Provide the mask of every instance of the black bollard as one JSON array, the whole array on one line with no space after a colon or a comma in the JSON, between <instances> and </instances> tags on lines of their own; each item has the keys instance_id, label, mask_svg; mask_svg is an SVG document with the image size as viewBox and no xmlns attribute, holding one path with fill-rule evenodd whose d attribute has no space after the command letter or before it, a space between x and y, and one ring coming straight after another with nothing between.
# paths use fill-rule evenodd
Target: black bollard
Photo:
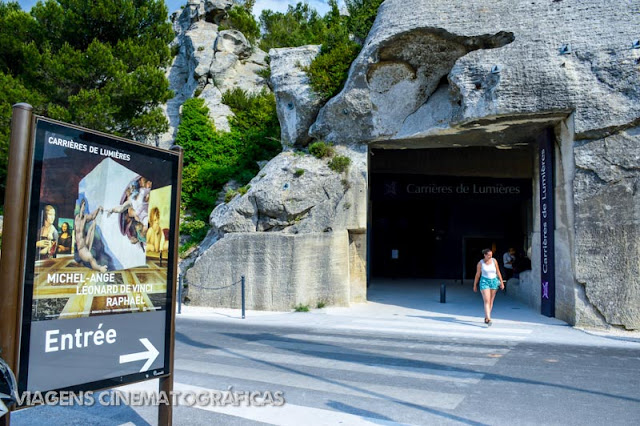
<instances>
[{"instance_id":1,"label":"black bollard","mask_svg":"<svg viewBox=\"0 0 640 426\"><path fill-rule=\"evenodd\" d=\"M245 276L242 276L241 279L241 295L242 313L242 319L245 319Z\"/></svg>"},{"instance_id":2,"label":"black bollard","mask_svg":"<svg viewBox=\"0 0 640 426\"><path fill-rule=\"evenodd\" d=\"M446 303L446 283L442 283L440 287L440 303Z\"/></svg>"},{"instance_id":3,"label":"black bollard","mask_svg":"<svg viewBox=\"0 0 640 426\"><path fill-rule=\"evenodd\" d=\"M182 297L183 285L183 278L181 274L179 274L178 277L178 314L181 314Z\"/></svg>"}]
</instances>

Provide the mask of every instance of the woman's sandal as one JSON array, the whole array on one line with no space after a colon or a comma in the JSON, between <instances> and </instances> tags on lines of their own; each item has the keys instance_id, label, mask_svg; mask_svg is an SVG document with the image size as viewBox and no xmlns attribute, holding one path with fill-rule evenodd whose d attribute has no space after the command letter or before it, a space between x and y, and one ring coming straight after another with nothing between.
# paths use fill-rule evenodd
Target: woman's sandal
<instances>
[{"instance_id":1,"label":"woman's sandal","mask_svg":"<svg viewBox=\"0 0 640 426\"><path fill-rule=\"evenodd\" d=\"M486 325L487 323L487 326L491 326L492 325L492 321L489 319L485 318L484 321Z\"/></svg>"}]
</instances>

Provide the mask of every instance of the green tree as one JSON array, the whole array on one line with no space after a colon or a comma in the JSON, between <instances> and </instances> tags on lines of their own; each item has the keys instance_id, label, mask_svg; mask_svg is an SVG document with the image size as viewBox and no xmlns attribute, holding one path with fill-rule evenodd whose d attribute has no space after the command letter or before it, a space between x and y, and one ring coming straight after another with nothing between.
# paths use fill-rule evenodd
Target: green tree
<instances>
[{"instance_id":1,"label":"green tree","mask_svg":"<svg viewBox=\"0 0 640 426\"><path fill-rule=\"evenodd\" d=\"M360 51L377 14L377 9L383 0L345 0L349 16L341 16L337 0L329 0L329 11L323 18L306 3L299 3L295 6L289 6L287 12L283 13L264 10L261 15L260 20L264 34L259 46L264 50L280 47L291 47L309 44L322 44L321 52L305 70L309 74L311 86L317 94L326 100L336 95L342 88L348 76L349 67Z\"/></svg>"},{"instance_id":2,"label":"green tree","mask_svg":"<svg viewBox=\"0 0 640 426\"><path fill-rule=\"evenodd\" d=\"M263 10L260 19L263 35L260 45L261 49L267 51L272 48L287 47L293 47L311 44L322 44L326 38L328 29L326 21L311 7L306 3L297 3L295 7L290 5L285 13Z\"/></svg>"},{"instance_id":3,"label":"green tree","mask_svg":"<svg viewBox=\"0 0 640 426\"><path fill-rule=\"evenodd\" d=\"M220 31L228 28L235 29L243 33L243 34L251 44L254 44L256 40L260 37L260 29L258 23L252 13L252 5L247 3L242 6L234 5L228 12L228 16L225 21L220 27Z\"/></svg>"},{"instance_id":4,"label":"green tree","mask_svg":"<svg viewBox=\"0 0 640 426\"><path fill-rule=\"evenodd\" d=\"M10 122L12 114L12 105L21 102L26 102L36 107L36 111L44 102L44 98L36 92L33 92L24 87L20 82L9 75L0 72L0 193L4 200L4 194L6 178L9 145L10 133Z\"/></svg>"},{"instance_id":5,"label":"green tree","mask_svg":"<svg viewBox=\"0 0 640 426\"><path fill-rule=\"evenodd\" d=\"M329 4L331 8L329 13L324 18L329 29L320 53L305 70L309 75L311 85L315 92L326 100L336 95L342 88L348 76L348 71L352 62L358 55L377 14L378 7L384 0L346 0L349 16L340 16L337 0L330 0Z\"/></svg>"},{"instance_id":6,"label":"green tree","mask_svg":"<svg viewBox=\"0 0 640 426\"><path fill-rule=\"evenodd\" d=\"M193 219L206 221L224 184L232 179L244 184L254 177L258 170L257 161L268 160L281 151L281 146L278 138L280 130L275 110L275 96L265 91L251 96L240 89L236 89L223 95L223 103L228 104L236 116L230 119L231 132L217 132L208 116L208 109L201 98L188 99L183 105L181 120L175 142L184 148L183 201L185 208L193 212Z\"/></svg>"},{"instance_id":7,"label":"green tree","mask_svg":"<svg viewBox=\"0 0 640 426\"><path fill-rule=\"evenodd\" d=\"M364 43L365 40L375 20L379 6L385 0L345 0L349 16L347 22L349 32L354 35L360 44Z\"/></svg>"},{"instance_id":8,"label":"green tree","mask_svg":"<svg viewBox=\"0 0 640 426\"><path fill-rule=\"evenodd\" d=\"M30 14L22 11L17 3L0 1L0 73L4 74L0 82L0 93L15 93L11 87L18 88L24 97L19 100L0 95L0 110L2 114L9 110L12 102L23 101L33 102L38 113L57 119L142 141L152 141L169 128L160 106L173 96L164 72L171 58L168 44L173 38L172 25L168 22L166 6L162 0L51 0L41 1L33 7ZM8 130L3 127L0 131L0 144L6 146ZM2 168L0 177L6 172Z\"/></svg>"}]
</instances>

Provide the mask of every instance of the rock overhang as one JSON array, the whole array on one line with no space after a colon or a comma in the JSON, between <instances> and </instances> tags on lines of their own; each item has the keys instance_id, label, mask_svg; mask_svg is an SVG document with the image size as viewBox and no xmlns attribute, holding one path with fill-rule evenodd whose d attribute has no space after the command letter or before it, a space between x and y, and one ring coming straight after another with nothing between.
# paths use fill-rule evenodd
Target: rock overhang
<instances>
[{"instance_id":1,"label":"rock overhang","mask_svg":"<svg viewBox=\"0 0 640 426\"><path fill-rule=\"evenodd\" d=\"M376 21L360 54L352 65L344 89L324 106L310 131L312 137L348 143L386 139L405 139L403 124L422 109L422 114L437 119L425 120L422 131L426 132L433 128L442 130L488 117L573 111L577 138L633 121L640 116L640 88L638 84L640 49L632 48L640 18L638 7L629 2L612 7L597 1L536 2L504 0L482 1L456 8L445 2L432 2L387 0L380 7ZM420 65L420 57L436 59L433 63Z\"/></svg>"},{"instance_id":2,"label":"rock overhang","mask_svg":"<svg viewBox=\"0 0 640 426\"><path fill-rule=\"evenodd\" d=\"M474 120L444 129L429 129L425 131L412 134L400 134L390 138L380 138L367 143L370 148L402 149L418 149L447 147L458 148L481 146L488 146L500 149L511 149L531 145L541 133L550 128L557 126L560 122L569 118L571 111L550 111L550 112L531 114L519 114L511 116L500 116L490 117Z\"/></svg>"}]
</instances>

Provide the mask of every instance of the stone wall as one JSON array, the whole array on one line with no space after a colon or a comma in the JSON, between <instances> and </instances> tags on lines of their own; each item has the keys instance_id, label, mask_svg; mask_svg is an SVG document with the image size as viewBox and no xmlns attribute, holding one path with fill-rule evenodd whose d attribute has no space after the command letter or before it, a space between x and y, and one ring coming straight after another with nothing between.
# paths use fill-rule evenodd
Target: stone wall
<instances>
[{"instance_id":1,"label":"stone wall","mask_svg":"<svg viewBox=\"0 0 640 426\"><path fill-rule=\"evenodd\" d=\"M189 287L189 297L193 305L239 308L241 303L240 280L243 274L246 278L246 309L287 311L300 304L314 308L320 302L336 306L348 306L352 298L349 276L349 237L346 231L321 233L296 234L270 233L230 233L217 242L199 258L186 274L186 283ZM359 291L355 296L361 298Z\"/></svg>"},{"instance_id":2,"label":"stone wall","mask_svg":"<svg viewBox=\"0 0 640 426\"><path fill-rule=\"evenodd\" d=\"M574 181L576 234L576 278L583 285L587 300L608 323L631 329L640 329L640 127L632 127L603 138L577 141L575 145L575 156L576 172ZM594 315L578 319L578 323L593 323Z\"/></svg>"},{"instance_id":3,"label":"stone wall","mask_svg":"<svg viewBox=\"0 0 640 426\"><path fill-rule=\"evenodd\" d=\"M236 286L226 287L238 282L243 273L253 285L247 304L251 309L288 310L300 303L315 307L319 301L332 305L345 306L352 302L366 301L366 208L367 202L366 153L361 146L352 148L338 146L335 154L350 157L351 165L343 174L328 168L328 159L318 159L308 154L285 152L272 159L250 183L248 192L216 207L209 218L212 230L206 242L194 256L196 260L186 274L192 304L219 307L238 307L239 291Z\"/></svg>"}]
</instances>

